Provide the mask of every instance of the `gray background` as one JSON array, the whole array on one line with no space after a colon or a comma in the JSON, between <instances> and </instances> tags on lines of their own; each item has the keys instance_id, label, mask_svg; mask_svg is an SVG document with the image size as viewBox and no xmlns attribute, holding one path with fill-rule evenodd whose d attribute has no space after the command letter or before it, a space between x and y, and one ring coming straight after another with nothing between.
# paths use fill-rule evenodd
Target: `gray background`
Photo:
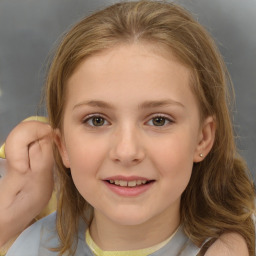
<instances>
[{"instance_id":1,"label":"gray background","mask_svg":"<svg viewBox=\"0 0 256 256\"><path fill-rule=\"evenodd\" d=\"M116 1L92 0L0 0L0 143L2 143L11 129L24 118L37 113L42 86L44 82L46 66L49 53L53 48L61 34L82 17L100 8ZM237 96L236 107L234 114L235 131L237 135L237 143L241 153L246 159L255 178L256 176L256 119L255 115L256 107L256 0L181 0L176 1L192 11L194 15L210 32L214 37L224 57L233 80Z\"/></svg>"}]
</instances>

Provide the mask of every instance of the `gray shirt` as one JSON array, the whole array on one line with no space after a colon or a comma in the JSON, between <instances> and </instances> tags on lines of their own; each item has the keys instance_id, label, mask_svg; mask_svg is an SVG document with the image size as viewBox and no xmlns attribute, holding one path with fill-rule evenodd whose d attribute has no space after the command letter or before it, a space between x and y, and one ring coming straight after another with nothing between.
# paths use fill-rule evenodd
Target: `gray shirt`
<instances>
[{"instance_id":1,"label":"gray shirt","mask_svg":"<svg viewBox=\"0 0 256 256\"><path fill-rule=\"evenodd\" d=\"M53 252L47 248L56 248L59 242L57 233L56 228L56 213L54 213L38 221L25 230L17 239L9 250L6 256L57 256L59 252ZM196 256L200 249L192 243L190 239L184 234L182 226L181 226L176 233L172 239L163 247L157 251L149 256ZM94 255L88 246L85 241L85 231L87 227L85 223L81 221L79 226L78 239L78 245L76 251L75 256L94 256ZM63 255L68 256L68 252Z\"/></svg>"}]
</instances>

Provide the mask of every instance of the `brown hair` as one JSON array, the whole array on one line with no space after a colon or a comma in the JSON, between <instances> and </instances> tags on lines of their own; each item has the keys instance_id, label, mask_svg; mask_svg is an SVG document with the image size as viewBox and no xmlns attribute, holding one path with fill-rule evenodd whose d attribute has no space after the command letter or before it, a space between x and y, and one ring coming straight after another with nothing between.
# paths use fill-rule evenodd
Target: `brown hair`
<instances>
[{"instance_id":1,"label":"brown hair","mask_svg":"<svg viewBox=\"0 0 256 256\"><path fill-rule=\"evenodd\" d=\"M254 187L244 162L239 156L236 149L229 109L229 95L232 88L226 67L212 39L204 29L187 11L173 3L154 1L139 1L137 2L124 2L113 5L84 19L75 26L66 34L57 51L50 68L46 88L48 113L53 128L61 128L66 94L65 87L68 79L81 62L89 56L120 44L131 44L135 42L142 42L151 43L173 52L180 61L191 69L193 76L192 89L198 101L199 107L203 119L210 115L215 117L217 127L215 140L212 150L202 162L194 164L191 179L181 198L181 219L186 234L198 247L208 238L212 238L203 251L223 233L236 232L242 235L247 243L251 256L254 256L254 225L251 217L254 211ZM65 168L57 150L55 150L59 183L59 195L57 217L57 228L60 239L60 245L57 249L61 254L72 248L78 227L78 222L81 217L89 223L90 219L85 216L90 207L74 186L69 170Z\"/></svg>"}]
</instances>

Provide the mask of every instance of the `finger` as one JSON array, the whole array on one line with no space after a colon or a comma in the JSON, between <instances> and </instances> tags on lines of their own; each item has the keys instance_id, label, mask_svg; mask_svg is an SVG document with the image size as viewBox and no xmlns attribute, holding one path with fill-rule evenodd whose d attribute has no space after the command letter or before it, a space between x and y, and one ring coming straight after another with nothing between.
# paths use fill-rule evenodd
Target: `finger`
<instances>
[{"instance_id":1,"label":"finger","mask_svg":"<svg viewBox=\"0 0 256 256\"><path fill-rule=\"evenodd\" d=\"M25 172L29 170L30 165L29 160L29 155L28 151L31 144L43 138L51 135L52 131L51 127L47 124L35 121L30 121L26 122L23 122L16 126L9 135L6 141L5 149L5 153L7 161L11 169L17 170L21 172Z\"/></svg>"},{"instance_id":2,"label":"finger","mask_svg":"<svg viewBox=\"0 0 256 256\"><path fill-rule=\"evenodd\" d=\"M23 119L23 123L25 121L39 121L44 123L48 123L48 119L46 117L42 116L33 116L29 117L24 120ZM5 151L5 142L0 148L0 158L4 159L6 158Z\"/></svg>"},{"instance_id":3,"label":"finger","mask_svg":"<svg viewBox=\"0 0 256 256\"><path fill-rule=\"evenodd\" d=\"M47 172L52 172L54 163L53 153L52 146L52 142L53 140L51 134L48 135L32 143L29 148L29 152L30 168L32 171L39 172L43 172L45 176Z\"/></svg>"},{"instance_id":4,"label":"finger","mask_svg":"<svg viewBox=\"0 0 256 256\"><path fill-rule=\"evenodd\" d=\"M53 174L54 160L52 146L52 138L51 136L47 136L42 139L35 142L30 146L29 151L30 167L31 173L33 177L34 182L30 185L36 185L35 189L34 187L28 189L31 191L31 190L35 191L37 190L39 191L43 191L44 196L47 200L47 202L50 198L52 193L54 181L53 180Z\"/></svg>"},{"instance_id":5,"label":"finger","mask_svg":"<svg viewBox=\"0 0 256 256\"><path fill-rule=\"evenodd\" d=\"M0 186L1 190L0 197L0 211L3 211L4 209L8 209L13 203L17 196L20 192L24 186L24 185L26 182L24 175L20 174L18 174L18 175L13 172L7 172L0 180Z\"/></svg>"},{"instance_id":6,"label":"finger","mask_svg":"<svg viewBox=\"0 0 256 256\"><path fill-rule=\"evenodd\" d=\"M7 172L8 166L7 168L6 160L4 159L0 159L0 191L1 189L0 198L0 212L3 212L4 209L8 209L9 207L13 202L17 196L17 195L21 190L25 183L24 175L19 174L12 172Z\"/></svg>"}]
</instances>

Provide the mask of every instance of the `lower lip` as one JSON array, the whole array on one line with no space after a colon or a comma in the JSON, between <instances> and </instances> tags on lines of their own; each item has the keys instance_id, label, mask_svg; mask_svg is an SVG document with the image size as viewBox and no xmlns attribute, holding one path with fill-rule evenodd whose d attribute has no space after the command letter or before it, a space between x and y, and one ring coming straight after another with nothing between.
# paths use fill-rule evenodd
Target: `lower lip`
<instances>
[{"instance_id":1,"label":"lower lip","mask_svg":"<svg viewBox=\"0 0 256 256\"><path fill-rule=\"evenodd\" d=\"M104 181L104 182L109 189L116 194L120 196L129 197L135 197L140 195L144 193L151 188L154 182L151 182L144 185L141 185L133 187L124 187L112 184L106 181Z\"/></svg>"}]
</instances>

